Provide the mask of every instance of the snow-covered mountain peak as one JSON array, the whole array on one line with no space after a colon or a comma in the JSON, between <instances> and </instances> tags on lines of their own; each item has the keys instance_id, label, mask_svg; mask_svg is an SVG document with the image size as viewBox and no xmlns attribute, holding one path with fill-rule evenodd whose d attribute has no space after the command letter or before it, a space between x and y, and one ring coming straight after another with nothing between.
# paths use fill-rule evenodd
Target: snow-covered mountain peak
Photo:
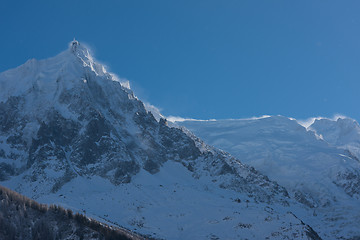
<instances>
[{"instance_id":1,"label":"snow-covered mountain peak","mask_svg":"<svg viewBox=\"0 0 360 240\"><path fill-rule=\"evenodd\" d=\"M253 239L318 238L316 233L294 214L314 224L324 236L354 236L350 228L358 215L350 217L346 231L333 227L328 230L324 225L332 224L337 212L329 218L317 210L327 212L327 206L335 207L346 201L352 202L359 199L358 163L342 149L329 147L327 143L316 138L313 131L309 131L294 119L281 116L268 116L240 120L184 121L182 126L200 129L206 141L225 150L229 149L238 159L207 144L184 128L168 124L156 108L142 102L114 75L107 72L102 64L98 63L85 45L75 40L69 43L68 49L54 57L43 60L30 60L21 66L0 74L0 183L43 202L64 204L78 211L85 211L99 219L124 226L158 238L175 239L233 239L246 238ZM358 207L349 208L348 212L358 212ZM320 223L325 218L325 224Z\"/></svg>"},{"instance_id":2,"label":"snow-covered mountain peak","mask_svg":"<svg viewBox=\"0 0 360 240\"><path fill-rule=\"evenodd\" d=\"M105 66L101 64L91 55L91 51L86 46L75 40L69 43L69 48L54 57L42 60L31 59L22 65L16 68L8 70L0 74L0 101L6 101L10 97L28 95L26 96L36 95L36 99L41 99L56 98L63 90L78 89L87 89L89 79L99 85L108 84L104 82L119 82L125 88L129 89L129 87L123 85L117 76L106 71Z\"/></svg>"},{"instance_id":3,"label":"snow-covered mountain peak","mask_svg":"<svg viewBox=\"0 0 360 240\"><path fill-rule=\"evenodd\" d=\"M146 109L143 102L138 99L99 63L95 60L86 46L74 40L70 43L69 48L56 56L45 60L31 60L19 67L0 74L0 182L34 198L69 204L77 210L84 209L104 220L108 220L135 230L169 239L207 239L215 233L221 238L238 238L250 229L253 238L270 235L277 229L286 228L293 234L306 234L305 225L297 218L287 213L292 202L285 188L270 180L253 168L243 164L239 160L224 152L211 147L183 130L169 126L165 120L156 121L155 117ZM265 206L272 204L278 208L277 213L264 211ZM269 226L260 235L257 229L265 223ZM128 209L122 213L106 211L116 209ZM249 216L262 216L260 222L256 219L248 220ZM200 225L199 234L190 227ZM230 206L226 212L222 212L223 206ZM220 211L207 211L214 206ZM79 198L92 195L84 201ZM275 221L270 223L269 213ZM200 209L194 215L192 209ZM224 226L228 227L229 231L224 231ZM105 203L106 196L111 196ZM113 194L112 189L120 195ZM81 188L86 192L78 192Z\"/></svg>"},{"instance_id":4,"label":"snow-covered mountain peak","mask_svg":"<svg viewBox=\"0 0 360 240\"><path fill-rule=\"evenodd\" d=\"M106 76L110 74L106 71L105 66L97 62L94 58L91 53L91 50L83 44L82 44L78 41L74 39L69 45L69 49L72 54L76 56L77 60L79 60L83 67L89 67L96 75L101 76Z\"/></svg>"},{"instance_id":5,"label":"snow-covered mountain peak","mask_svg":"<svg viewBox=\"0 0 360 240\"><path fill-rule=\"evenodd\" d=\"M331 128L335 129L336 128L339 130L347 132L351 132L349 131L360 129L360 127L356 120L349 118L342 118L340 117L336 119L326 119L328 118L315 119L314 123L308 128L312 130L320 128L323 128L321 129L327 128Z\"/></svg>"}]
</instances>

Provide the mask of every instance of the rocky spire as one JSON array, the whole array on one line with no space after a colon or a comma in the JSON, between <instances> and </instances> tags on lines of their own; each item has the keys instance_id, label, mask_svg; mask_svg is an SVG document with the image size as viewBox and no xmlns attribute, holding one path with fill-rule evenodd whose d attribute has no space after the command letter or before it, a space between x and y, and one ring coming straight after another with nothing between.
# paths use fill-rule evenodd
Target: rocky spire
<instances>
[{"instance_id":1,"label":"rocky spire","mask_svg":"<svg viewBox=\"0 0 360 240\"><path fill-rule=\"evenodd\" d=\"M73 42L72 40L70 47L71 45L71 48L72 52L76 52L77 49L80 44L74 37Z\"/></svg>"}]
</instances>

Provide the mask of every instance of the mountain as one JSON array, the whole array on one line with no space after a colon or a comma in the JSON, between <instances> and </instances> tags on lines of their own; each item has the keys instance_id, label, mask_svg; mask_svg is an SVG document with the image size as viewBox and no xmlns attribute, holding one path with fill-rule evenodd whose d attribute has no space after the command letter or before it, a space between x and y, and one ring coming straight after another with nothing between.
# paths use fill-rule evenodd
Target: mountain
<instances>
[{"instance_id":1,"label":"mountain","mask_svg":"<svg viewBox=\"0 0 360 240\"><path fill-rule=\"evenodd\" d=\"M287 189L291 197L304 204L314 214L305 216L301 212L293 211L308 223L324 238L353 239L360 238L360 229L358 223L360 219L360 163L357 157L360 149L360 128L356 121L348 118L335 120L323 119L315 120L311 127L305 128L294 119L281 116L265 116L260 118L229 120L197 121L190 121L176 122L191 131L210 145L217 147L232 154L244 163L252 166Z\"/></svg>"},{"instance_id":2,"label":"mountain","mask_svg":"<svg viewBox=\"0 0 360 240\"><path fill-rule=\"evenodd\" d=\"M340 117L334 120L325 118L315 119L314 122L307 128L313 131L317 134L324 140L331 145L337 147L345 149L356 159L360 159L360 127L358 123L354 120L349 118L344 118Z\"/></svg>"},{"instance_id":3,"label":"mountain","mask_svg":"<svg viewBox=\"0 0 360 240\"><path fill-rule=\"evenodd\" d=\"M105 67L94 60L89 50L77 41L72 41L67 50L52 58L38 61L33 59L18 67L0 74L0 183L42 203L57 204L115 226L122 226L154 238L175 239L282 239L286 238L319 239L317 233L293 212L294 208L302 209L302 205L290 198L286 189L251 167L241 162L227 153L207 145L188 131L169 126L166 120L161 118L157 121L153 115L125 84L121 83L115 75L106 71Z\"/></svg>"},{"instance_id":4,"label":"mountain","mask_svg":"<svg viewBox=\"0 0 360 240\"><path fill-rule=\"evenodd\" d=\"M0 185L0 239L42 239L46 240L57 239L96 239L139 240L143 238L124 229L115 228L108 226L93 219L88 218L81 214L74 214L71 210L65 209L59 206L51 205L50 207L44 204L40 204L35 201L28 198Z\"/></svg>"}]
</instances>

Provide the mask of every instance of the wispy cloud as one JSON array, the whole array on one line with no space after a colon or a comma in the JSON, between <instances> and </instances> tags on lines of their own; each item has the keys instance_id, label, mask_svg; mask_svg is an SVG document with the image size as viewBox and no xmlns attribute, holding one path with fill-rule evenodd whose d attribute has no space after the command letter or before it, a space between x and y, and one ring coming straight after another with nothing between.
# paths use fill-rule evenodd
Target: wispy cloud
<instances>
[{"instance_id":1,"label":"wispy cloud","mask_svg":"<svg viewBox=\"0 0 360 240\"><path fill-rule=\"evenodd\" d=\"M185 118L177 116L169 116L167 117L166 117L168 121L175 122L193 121L211 121L209 120L202 120L190 118ZM210 120L213 121L217 121L214 119Z\"/></svg>"},{"instance_id":2,"label":"wispy cloud","mask_svg":"<svg viewBox=\"0 0 360 240\"><path fill-rule=\"evenodd\" d=\"M268 115L262 115L264 116L256 117L247 118L233 119L209 119L205 120L203 119L185 118L177 116L168 116L167 119L172 122L176 122L193 121L197 121L202 122L213 121L230 120L255 120L267 118L272 116Z\"/></svg>"}]
</instances>

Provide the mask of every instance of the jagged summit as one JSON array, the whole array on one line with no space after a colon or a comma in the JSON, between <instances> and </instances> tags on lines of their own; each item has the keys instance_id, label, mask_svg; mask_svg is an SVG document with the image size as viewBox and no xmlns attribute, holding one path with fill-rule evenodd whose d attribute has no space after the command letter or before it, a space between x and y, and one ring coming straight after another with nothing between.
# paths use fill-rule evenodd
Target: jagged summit
<instances>
[{"instance_id":1,"label":"jagged summit","mask_svg":"<svg viewBox=\"0 0 360 240\"><path fill-rule=\"evenodd\" d=\"M95 84L102 85L121 84L115 75L106 71L105 66L97 62L91 54L91 52L84 44L80 44L76 39L69 44L68 49L53 57L48 59L40 60L33 59L29 60L24 64L16 68L0 73L0 101L6 101L9 97L20 96L32 97L33 100L39 100L40 106L44 102L57 102L59 95L66 90L74 89L76 91L83 89L87 89ZM126 92L132 94L130 90Z\"/></svg>"},{"instance_id":2,"label":"jagged summit","mask_svg":"<svg viewBox=\"0 0 360 240\"><path fill-rule=\"evenodd\" d=\"M78 60L79 60L83 67L87 67L91 69L96 75L101 76L105 76L109 78L110 79L115 80L111 74L106 71L105 66L97 62L93 56L91 54L91 50L83 44L82 44L74 38L74 40L70 42L69 47L70 52L74 54Z\"/></svg>"}]
</instances>

